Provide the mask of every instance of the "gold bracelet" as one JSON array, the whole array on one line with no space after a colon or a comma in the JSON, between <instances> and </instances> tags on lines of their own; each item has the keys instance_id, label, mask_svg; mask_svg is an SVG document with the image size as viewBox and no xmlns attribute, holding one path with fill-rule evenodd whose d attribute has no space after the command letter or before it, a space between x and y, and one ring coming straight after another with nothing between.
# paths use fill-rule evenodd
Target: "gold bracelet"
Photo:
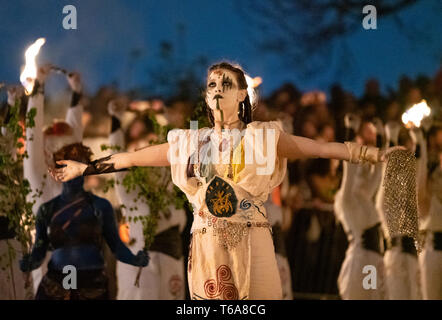
<instances>
[{"instance_id":1,"label":"gold bracelet","mask_svg":"<svg viewBox=\"0 0 442 320\"><path fill-rule=\"evenodd\" d=\"M362 145L352 142L347 141L343 143L346 145L350 155L350 157L349 161L352 163L360 163L369 162L373 164L379 162L379 148L363 145Z\"/></svg>"}]
</instances>

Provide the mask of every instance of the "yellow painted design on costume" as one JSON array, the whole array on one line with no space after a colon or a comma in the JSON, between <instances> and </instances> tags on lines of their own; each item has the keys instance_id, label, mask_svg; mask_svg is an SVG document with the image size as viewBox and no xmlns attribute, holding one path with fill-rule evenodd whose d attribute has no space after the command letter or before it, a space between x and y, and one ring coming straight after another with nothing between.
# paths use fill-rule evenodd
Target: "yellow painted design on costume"
<instances>
[{"instance_id":1,"label":"yellow painted design on costume","mask_svg":"<svg viewBox=\"0 0 442 320\"><path fill-rule=\"evenodd\" d=\"M241 143L234 149L232 162L233 180L236 184L239 180L239 176L240 172L244 169L245 165L244 141L244 140L243 136L241 139Z\"/></svg>"},{"instance_id":2,"label":"yellow painted design on costume","mask_svg":"<svg viewBox=\"0 0 442 320\"><path fill-rule=\"evenodd\" d=\"M244 137L241 138L241 143L236 146L230 159L230 165L231 163L233 177L232 180L236 183L238 183L239 179L239 175L242 170L244 169L245 165L244 141ZM230 178L228 177L229 171L229 167L227 166L224 171L224 178Z\"/></svg>"},{"instance_id":3,"label":"yellow painted design on costume","mask_svg":"<svg viewBox=\"0 0 442 320\"><path fill-rule=\"evenodd\" d=\"M211 199L211 201L213 205L213 210L216 215L220 215L224 212L232 211L233 210L232 205L230 199L231 194L230 193L224 194L224 191L217 191L215 195L215 196L217 198Z\"/></svg>"}]
</instances>

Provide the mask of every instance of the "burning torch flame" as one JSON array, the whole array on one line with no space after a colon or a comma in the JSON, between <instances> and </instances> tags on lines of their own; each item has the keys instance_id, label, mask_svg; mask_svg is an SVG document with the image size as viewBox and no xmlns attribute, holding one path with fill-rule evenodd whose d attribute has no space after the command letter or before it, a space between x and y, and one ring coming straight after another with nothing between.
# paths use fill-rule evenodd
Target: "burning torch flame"
<instances>
[{"instance_id":1,"label":"burning torch flame","mask_svg":"<svg viewBox=\"0 0 442 320\"><path fill-rule=\"evenodd\" d=\"M412 124L416 127L420 127L421 123L422 120L430 115L431 111L431 110L424 99L419 103L414 105L409 109L405 112L403 113L402 117L402 121L406 126L410 126Z\"/></svg>"},{"instance_id":2,"label":"burning torch flame","mask_svg":"<svg viewBox=\"0 0 442 320\"><path fill-rule=\"evenodd\" d=\"M248 87L247 89L250 101L253 106L257 97L257 95L255 89L257 87L262 83L262 78L260 77L251 78L250 76L246 75L245 75Z\"/></svg>"},{"instance_id":3,"label":"burning torch flame","mask_svg":"<svg viewBox=\"0 0 442 320\"><path fill-rule=\"evenodd\" d=\"M35 59L41 47L45 42L45 38L39 38L30 46L28 48L25 53L25 59L26 63L24 68L20 76L20 80L25 90L26 95L31 94L34 87L35 81L37 74L37 67Z\"/></svg>"}]
</instances>

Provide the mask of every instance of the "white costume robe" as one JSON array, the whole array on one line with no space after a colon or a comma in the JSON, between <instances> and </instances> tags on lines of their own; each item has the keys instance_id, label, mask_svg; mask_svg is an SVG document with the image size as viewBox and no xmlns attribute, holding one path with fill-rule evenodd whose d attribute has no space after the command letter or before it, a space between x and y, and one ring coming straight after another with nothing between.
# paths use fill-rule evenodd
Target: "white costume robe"
<instances>
[{"instance_id":1,"label":"white costume robe","mask_svg":"<svg viewBox=\"0 0 442 320\"><path fill-rule=\"evenodd\" d=\"M282 127L276 122L253 122L248 124L240 147L236 146L232 157L237 165L206 163L205 169L210 168L208 178L187 176L188 159L197 149L198 144L193 138L194 130L174 130L168 133L169 154L173 182L184 192L194 209L194 219L191 230L192 236L188 264L188 276L190 295L192 299L282 299L282 294L280 278L267 216L263 205L272 189L281 183L286 171L287 159L277 157L277 144ZM209 149L218 150L220 141L213 129L204 128L197 131L196 139L210 136ZM241 161L254 155L262 158L267 156L267 162L261 165L254 161ZM198 162L201 170L194 170L195 174L203 172L203 162ZM233 174L228 173L232 168Z\"/></svg>"},{"instance_id":2,"label":"white costume robe","mask_svg":"<svg viewBox=\"0 0 442 320\"><path fill-rule=\"evenodd\" d=\"M438 167L432 174L431 195L430 206L428 215L421 225L421 229L426 231L427 235L425 240L425 244L423 249L419 256L419 262L421 274L421 282L423 299L438 300L442 300L442 250L435 250L433 243L434 237L434 232L442 233L442 170Z\"/></svg>"}]
</instances>

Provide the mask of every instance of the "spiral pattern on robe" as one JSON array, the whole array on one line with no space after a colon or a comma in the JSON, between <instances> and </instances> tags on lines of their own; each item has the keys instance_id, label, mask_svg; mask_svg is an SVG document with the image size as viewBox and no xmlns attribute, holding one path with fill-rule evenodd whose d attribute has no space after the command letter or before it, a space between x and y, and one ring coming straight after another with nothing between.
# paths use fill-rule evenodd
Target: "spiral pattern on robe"
<instances>
[{"instance_id":1,"label":"spiral pattern on robe","mask_svg":"<svg viewBox=\"0 0 442 320\"><path fill-rule=\"evenodd\" d=\"M245 199L243 199L240 203L240 209L245 210L249 209L251 207L251 203Z\"/></svg>"},{"instance_id":2,"label":"spiral pattern on robe","mask_svg":"<svg viewBox=\"0 0 442 320\"><path fill-rule=\"evenodd\" d=\"M183 286L183 282L182 278L178 275L174 275L170 278L169 283L169 290L171 294L175 296L181 291Z\"/></svg>"},{"instance_id":3,"label":"spiral pattern on robe","mask_svg":"<svg viewBox=\"0 0 442 320\"><path fill-rule=\"evenodd\" d=\"M222 290L222 296L223 300L238 300L239 298L238 290L236 289L234 285L230 284L226 285L225 285Z\"/></svg>"},{"instance_id":4,"label":"spiral pattern on robe","mask_svg":"<svg viewBox=\"0 0 442 320\"><path fill-rule=\"evenodd\" d=\"M217 282L213 279L210 279L206 281L204 285L204 289L205 293L208 298L214 298L218 296L219 295L218 290Z\"/></svg>"},{"instance_id":5,"label":"spiral pattern on robe","mask_svg":"<svg viewBox=\"0 0 442 320\"><path fill-rule=\"evenodd\" d=\"M218 279L220 283L222 283L231 279L231 271L226 265L222 265L218 268L217 273L217 281Z\"/></svg>"},{"instance_id":6,"label":"spiral pattern on robe","mask_svg":"<svg viewBox=\"0 0 442 320\"><path fill-rule=\"evenodd\" d=\"M230 283L226 283L226 281L230 280L232 276L232 273L229 267L225 265L221 265L217 270L216 275L216 281L212 279L207 280L204 285L204 289L205 293L208 298L215 298L221 296L223 300L235 300L239 299L239 294L237 289L234 284Z\"/></svg>"}]
</instances>

